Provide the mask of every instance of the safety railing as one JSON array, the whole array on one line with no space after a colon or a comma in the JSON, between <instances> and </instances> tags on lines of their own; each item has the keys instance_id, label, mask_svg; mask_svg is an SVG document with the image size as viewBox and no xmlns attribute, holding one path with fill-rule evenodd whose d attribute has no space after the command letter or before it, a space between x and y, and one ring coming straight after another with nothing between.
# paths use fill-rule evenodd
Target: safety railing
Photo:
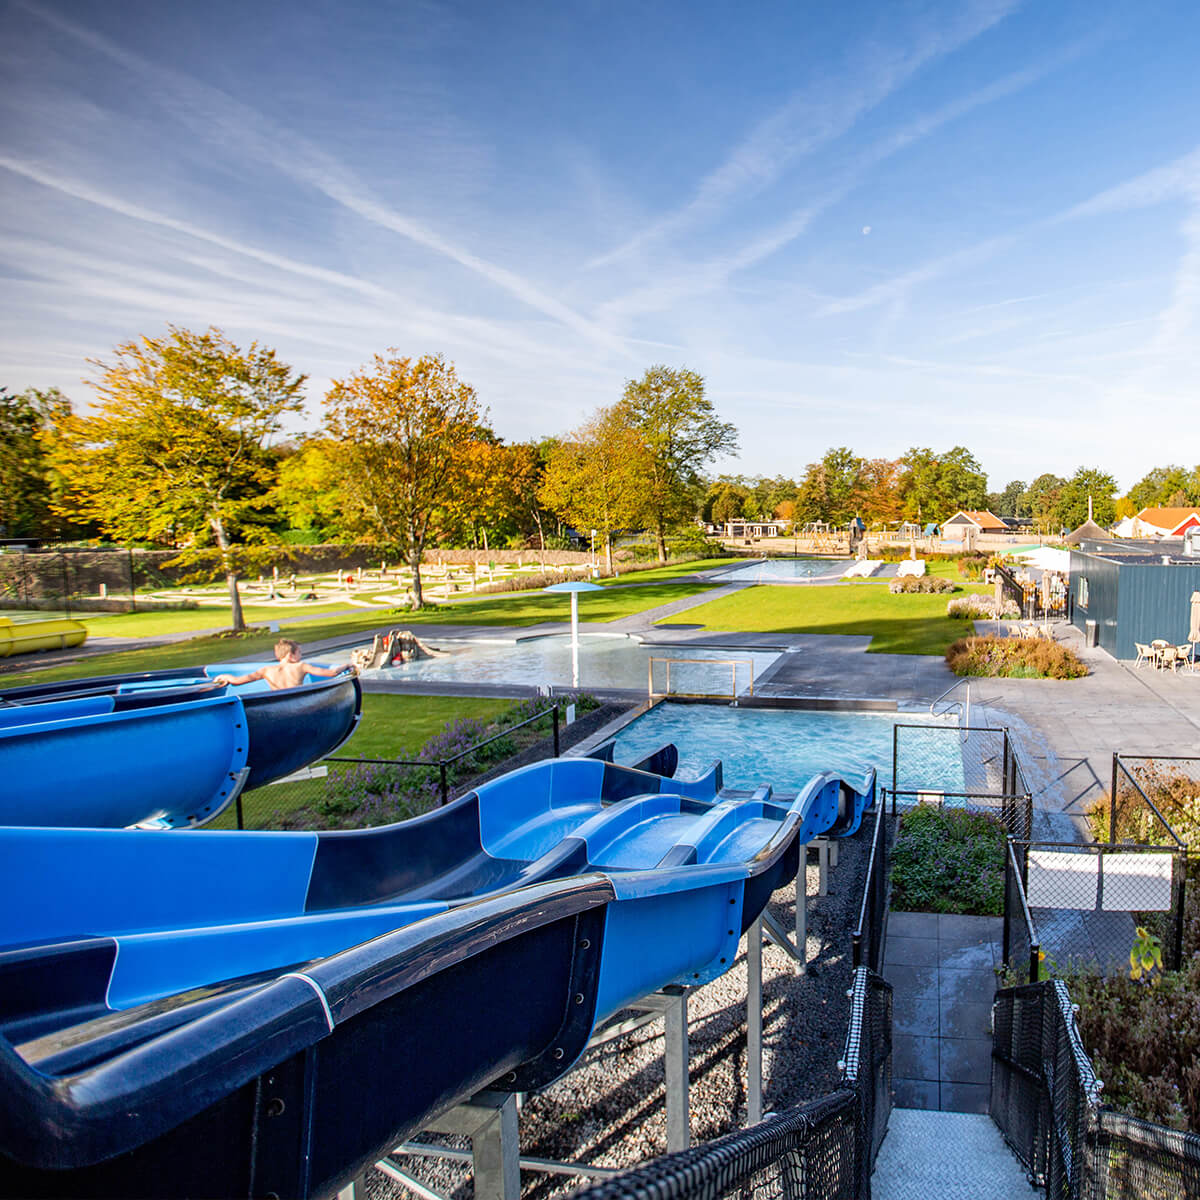
<instances>
[{"instance_id":1,"label":"safety railing","mask_svg":"<svg viewBox=\"0 0 1200 1200\"><path fill-rule=\"evenodd\" d=\"M711 691L697 692L687 692L673 691L671 685L671 675L672 665L711 666L730 667L730 695L734 700L742 693L738 691L737 670L738 666L745 666L749 668L749 682L745 692L750 696L754 696L754 659L681 658L672 656L651 656L648 661L648 699L673 695L694 696L718 694ZM664 691L655 691L654 668L656 663L666 665Z\"/></svg>"},{"instance_id":2,"label":"safety railing","mask_svg":"<svg viewBox=\"0 0 1200 1200\"><path fill-rule=\"evenodd\" d=\"M1172 824L1178 811L1187 819L1200 793L1200 756L1149 756L1114 753L1112 757L1111 778L1106 817L1107 829L1099 829L1109 843L1127 841L1183 847L1185 843Z\"/></svg>"},{"instance_id":3,"label":"safety railing","mask_svg":"<svg viewBox=\"0 0 1200 1200\"><path fill-rule=\"evenodd\" d=\"M852 962L854 967L865 965L875 972L881 972L888 904L888 880L890 860L889 819L885 793L880 796L875 808L875 822L862 897L860 901L857 924L852 935Z\"/></svg>"},{"instance_id":4,"label":"safety railing","mask_svg":"<svg viewBox=\"0 0 1200 1200\"><path fill-rule=\"evenodd\" d=\"M211 824L212 828L260 829L338 827L340 818L353 813L358 823L375 824L408 817L448 803L454 795L456 768L472 759L480 762L480 772L489 768L486 751L497 744L511 741L514 734L549 718L552 756L561 756L561 711L556 703L455 754L435 759L415 759L332 756L285 779L238 795L233 810Z\"/></svg>"},{"instance_id":5,"label":"safety railing","mask_svg":"<svg viewBox=\"0 0 1200 1200\"><path fill-rule=\"evenodd\" d=\"M869 1180L891 1109L892 989L887 982L861 965L855 972L848 1032L839 1070L844 1087L838 1091L771 1116L754 1125L693 1148L664 1156L577 1193L576 1200L705 1200L749 1196L757 1200L790 1200L804 1195L826 1200L853 1200L870 1195Z\"/></svg>"}]
</instances>

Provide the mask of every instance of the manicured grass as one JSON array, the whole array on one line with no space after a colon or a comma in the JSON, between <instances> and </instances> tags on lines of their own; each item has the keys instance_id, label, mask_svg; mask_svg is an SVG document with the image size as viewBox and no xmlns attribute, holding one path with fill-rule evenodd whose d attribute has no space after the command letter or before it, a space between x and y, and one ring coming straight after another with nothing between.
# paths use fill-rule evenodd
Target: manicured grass
<instances>
[{"instance_id":1,"label":"manicured grass","mask_svg":"<svg viewBox=\"0 0 1200 1200\"><path fill-rule=\"evenodd\" d=\"M389 620L400 627L411 623L520 625L570 621L570 596L565 594L550 594L539 591L502 594L475 600L465 600L424 609L418 613L405 613ZM609 588L599 592L579 594L579 614L581 622L609 622L679 599L705 592L712 585L658 583L640 587Z\"/></svg>"},{"instance_id":2,"label":"manicured grass","mask_svg":"<svg viewBox=\"0 0 1200 1200\"><path fill-rule=\"evenodd\" d=\"M174 644L154 646L85 657L72 663L36 669L36 656L30 656L30 669L11 673L0 673L0 689L32 683L223 662L262 653L268 657L280 634L262 630L239 636L205 636ZM406 623L407 619L376 613L329 617L322 621L285 626L287 636L304 646L310 642L343 634L363 632Z\"/></svg>"},{"instance_id":3,"label":"manicured grass","mask_svg":"<svg viewBox=\"0 0 1200 1200\"><path fill-rule=\"evenodd\" d=\"M619 586L628 584L664 581L719 567L732 568L738 564L737 558L713 558L674 563L643 571L623 573L614 578L606 578L595 581L602 586Z\"/></svg>"},{"instance_id":4,"label":"manicured grass","mask_svg":"<svg viewBox=\"0 0 1200 1200\"><path fill-rule=\"evenodd\" d=\"M230 624L229 608L204 608L198 609L179 609L107 614L77 614L73 619L83 621L90 636L103 637L155 637L182 632L227 629ZM330 604L297 605L293 607L258 606L243 606L244 619L251 624L344 612L351 606L344 601ZM285 623L280 629L285 630L291 626Z\"/></svg>"},{"instance_id":5,"label":"manicured grass","mask_svg":"<svg viewBox=\"0 0 1200 1200\"><path fill-rule=\"evenodd\" d=\"M413 757L431 737L441 732L447 724L459 718L468 717L489 721L514 705L514 700L364 693L361 719L356 734L337 752L338 756L370 758Z\"/></svg>"},{"instance_id":6,"label":"manicured grass","mask_svg":"<svg viewBox=\"0 0 1200 1200\"><path fill-rule=\"evenodd\" d=\"M713 631L805 633L872 636L871 653L941 654L962 635L963 623L946 616L947 595L929 594L891 594L884 585L855 587L841 586L784 587L756 586L688 610L687 619ZM965 591L987 590L967 585Z\"/></svg>"}]
</instances>

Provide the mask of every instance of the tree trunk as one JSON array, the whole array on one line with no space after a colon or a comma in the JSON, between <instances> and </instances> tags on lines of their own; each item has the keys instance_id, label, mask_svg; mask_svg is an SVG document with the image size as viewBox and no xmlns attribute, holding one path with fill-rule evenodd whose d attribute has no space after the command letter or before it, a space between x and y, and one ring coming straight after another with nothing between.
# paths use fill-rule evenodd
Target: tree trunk
<instances>
[{"instance_id":1,"label":"tree trunk","mask_svg":"<svg viewBox=\"0 0 1200 1200\"><path fill-rule=\"evenodd\" d=\"M540 513L535 507L533 514L537 530L539 540L540 550L544 553L546 548L545 545L545 537Z\"/></svg>"},{"instance_id":2,"label":"tree trunk","mask_svg":"<svg viewBox=\"0 0 1200 1200\"><path fill-rule=\"evenodd\" d=\"M209 520L220 549L231 606L231 629L237 633L246 629L238 584L238 576L232 565L230 557L230 542L222 521L217 514Z\"/></svg>"},{"instance_id":3,"label":"tree trunk","mask_svg":"<svg viewBox=\"0 0 1200 1200\"><path fill-rule=\"evenodd\" d=\"M420 570L422 553L421 548L414 543L410 543L409 562L413 577L413 587L414 603L416 608L423 608L423 597Z\"/></svg>"},{"instance_id":4,"label":"tree trunk","mask_svg":"<svg viewBox=\"0 0 1200 1200\"><path fill-rule=\"evenodd\" d=\"M607 569L610 575L614 574L614 566L612 542L611 534L606 532L605 537L605 548Z\"/></svg>"},{"instance_id":5,"label":"tree trunk","mask_svg":"<svg viewBox=\"0 0 1200 1200\"><path fill-rule=\"evenodd\" d=\"M656 525L656 532L658 556L658 562L665 564L667 560L667 553L665 539L665 523L660 519Z\"/></svg>"}]
</instances>

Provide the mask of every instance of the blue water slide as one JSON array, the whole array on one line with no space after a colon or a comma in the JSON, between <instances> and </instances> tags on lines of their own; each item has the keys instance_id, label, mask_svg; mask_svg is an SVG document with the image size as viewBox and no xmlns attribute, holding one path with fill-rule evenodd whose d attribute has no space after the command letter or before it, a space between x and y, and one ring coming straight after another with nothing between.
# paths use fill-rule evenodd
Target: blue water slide
<instances>
[{"instance_id":1,"label":"blue water slide","mask_svg":"<svg viewBox=\"0 0 1200 1200\"><path fill-rule=\"evenodd\" d=\"M9 785L0 796L0 824L107 827L149 823L161 828L188 828L214 819L241 789L271 782L334 752L354 731L361 712L361 688L355 677L310 678L299 687L274 691L261 681L236 687L216 688L211 679L228 668L212 666L65 681L0 691L0 771ZM228 671L251 674L260 664L234 664Z\"/></svg>"},{"instance_id":2,"label":"blue water slide","mask_svg":"<svg viewBox=\"0 0 1200 1200\"><path fill-rule=\"evenodd\" d=\"M526 1091L554 1080L579 1055L594 1025L641 995L671 983L705 983L732 965L740 935L759 914L774 890L795 875L806 841L846 821L845 787L836 775L816 775L796 796L777 803L766 786L749 795L718 796L714 777L688 784L600 761L581 759L538 764L498 779L429 816L378 830L318 833L195 833L181 839L123 830L2 829L0 837L0 1180L13 1193L142 1195L328 1192L435 1114L485 1085ZM215 1137L231 1151L218 1157L196 1149ZM263 1124L273 1111L289 1120Z\"/></svg>"}]
</instances>

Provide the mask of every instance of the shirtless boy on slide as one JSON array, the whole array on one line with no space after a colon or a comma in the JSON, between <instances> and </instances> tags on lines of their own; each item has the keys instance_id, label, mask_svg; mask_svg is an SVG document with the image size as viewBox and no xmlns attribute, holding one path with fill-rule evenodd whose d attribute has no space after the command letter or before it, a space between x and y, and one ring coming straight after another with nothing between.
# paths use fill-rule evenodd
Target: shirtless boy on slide
<instances>
[{"instance_id":1,"label":"shirtless boy on slide","mask_svg":"<svg viewBox=\"0 0 1200 1200\"><path fill-rule=\"evenodd\" d=\"M272 689L279 690L300 686L304 681L306 675L333 677L343 673L354 673L354 667L331 669L312 665L302 660L299 645L290 639L280 639L273 649L278 661L276 665L268 666L242 676L218 675L213 681L215 685L238 685L264 679Z\"/></svg>"}]
</instances>

